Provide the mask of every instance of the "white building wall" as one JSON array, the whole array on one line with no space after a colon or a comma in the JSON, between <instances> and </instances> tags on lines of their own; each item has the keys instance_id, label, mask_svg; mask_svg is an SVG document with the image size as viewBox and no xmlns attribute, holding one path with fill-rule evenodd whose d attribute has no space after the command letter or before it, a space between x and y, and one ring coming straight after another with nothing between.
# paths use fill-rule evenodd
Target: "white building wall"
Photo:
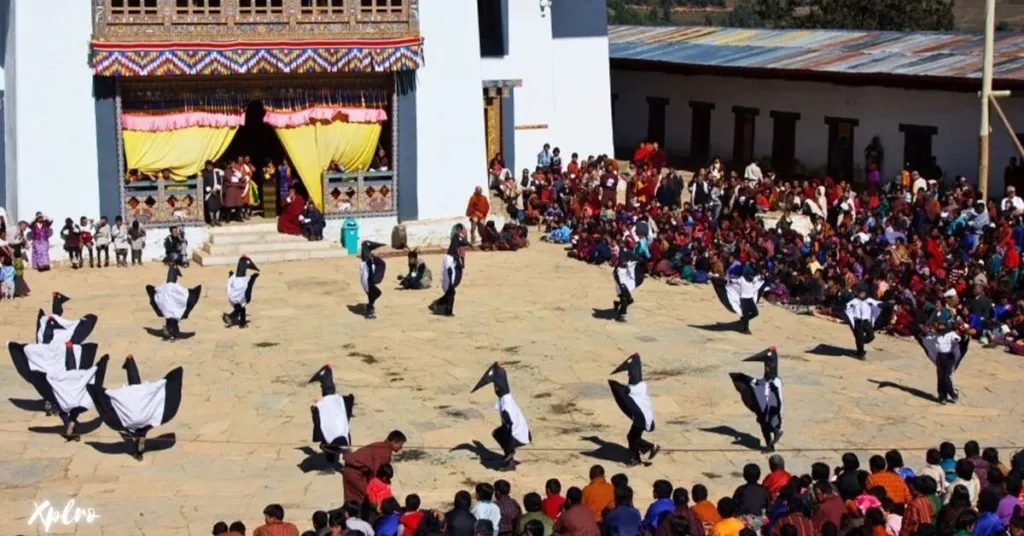
<instances>
[{"instance_id":1,"label":"white building wall","mask_svg":"<svg viewBox=\"0 0 1024 536\"><path fill-rule=\"evenodd\" d=\"M796 158L810 169L825 169L828 151L828 129L825 116L859 119L859 125L854 131L854 171L864 169L863 150L873 136L880 136L885 154L883 178L895 177L903 165L904 134L898 130L900 124L935 126L939 130L932 140L932 151L948 177L962 174L974 180L976 176L979 105L976 94L873 87L840 86L824 83L754 80L709 76L687 76L661 73L615 70L611 76L612 92L618 95L615 119L615 145L632 149L647 136L648 96L670 98L666 114L666 147L671 154L689 155L692 113L690 100L715 103L711 118L711 153L727 161L732 157L734 128L733 106L760 108L755 130L755 155L771 157L773 125L770 111L796 112L801 114L796 133ZM993 114L990 167L990 195L999 195L1003 189L1003 170L1010 157L1019 155L997 116ZM1011 122L1024 132L1024 101L1012 98L1001 100L1001 106Z\"/></svg>"},{"instance_id":2,"label":"white building wall","mask_svg":"<svg viewBox=\"0 0 1024 536\"><path fill-rule=\"evenodd\" d=\"M581 158L614 153L611 106L611 87L608 57L609 44L607 36L595 37L554 39L553 43L554 69L555 75L552 99L556 112L555 122L557 126L553 144L561 147L566 163L571 152L578 152Z\"/></svg>"},{"instance_id":3,"label":"white building wall","mask_svg":"<svg viewBox=\"0 0 1024 536\"><path fill-rule=\"evenodd\" d=\"M9 93L7 117L9 133L16 132L16 144L8 137L8 147L15 146L8 155L8 181L16 181L15 196L8 195L8 210L21 219L28 219L38 210L57 220L67 217L98 216L99 206L95 112L92 90L92 73L88 62L92 25L92 3L81 0L11 0L15 44L7 52L15 56L16 76L9 77L7 88Z\"/></svg>"},{"instance_id":4,"label":"white building wall","mask_svg":"<svg viewBox=\"0 0 1024 536\"><path fill-rule=\"evenodd\" d=\"M421 0L419 6L420 30L425 42L425 66L417 71L418 218L422 220L464 214L467 201L475 186L486 186L487 181L480 65L480 52L476 4L474 0Z\"/></svg>"}]
</instances>

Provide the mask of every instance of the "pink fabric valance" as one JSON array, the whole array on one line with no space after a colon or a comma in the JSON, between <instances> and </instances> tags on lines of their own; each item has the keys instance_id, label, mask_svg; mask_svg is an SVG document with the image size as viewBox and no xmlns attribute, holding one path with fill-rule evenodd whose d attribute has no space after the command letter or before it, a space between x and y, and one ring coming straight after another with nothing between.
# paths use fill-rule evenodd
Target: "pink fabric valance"
<instances>
[{"instance_id":1,"label":"pink fabric valance","mask_svg":"<svg viewBox=\"0 0 1024 536\"><path fill-rule=\"evenodd\" d=\"M305 125L319 121L332 121L336 119L341 119L350 123L381 123L387 120L387 114L383 109L369 108L356 108L325 106L316 106L296 111L267 111L264 118L265 123L275 128L287 128Z\"/></svg>"},{"instance_id":2,"label":"pink fabric valance","mask_svg":"<svg viewBox=\"0 0 1024 536\"><path fill-rule=\"evenodd\" d=\"M218 128L243 126L245 122L245 112L236 114L201 112L196 111L166 114L122 113L122 128L126 130L153 132L167 131L193 127L207 127Z\"/></svg>"}]
</instances>

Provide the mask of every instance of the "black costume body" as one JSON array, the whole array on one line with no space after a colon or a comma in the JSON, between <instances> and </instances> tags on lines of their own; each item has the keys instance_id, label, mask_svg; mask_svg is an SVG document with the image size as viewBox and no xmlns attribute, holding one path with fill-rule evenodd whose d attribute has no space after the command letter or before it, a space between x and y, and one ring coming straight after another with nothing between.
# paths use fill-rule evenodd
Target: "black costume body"
<instances>
[{"instance_id":1,"label":"black costume body","mask_svg":"<svg viewBox=\"0 0 1024 536\"><path fill-rule=\"evenodd\" d=\"M929 334L917 333L915 337L924 350L928 359L936 366L938 400L942 405L948 402L955 403L959 400L959 392L953 384L953 374L958 369L966 355L969 346L970 338L966 336L962 337L953 330L947 330L940 333L933 333Z\"/></svg>"},{"instance_id":2,"label":"black costume body","mask_svg":"<svg viewBox=\"0 0 1024 536\"><path fill-rule=\"evenodd\" d=\"M202 289L201 285L187 290L177 282L177 278L182 275L177 266L169 267L166 282L158 287L147 285L146 290L149 297L151 306L158 316L165 319L165 335L168 340L175 340L180 337L179 321L187 318L199 300Z\"/></svg>"},{"instance_id":3,"label":"black costume body","mask_svg":"<svg viewBox=\"0 0 1024 536\"><path fill-rule=\"evenodd\" d=\"M712 279L712 285L720 301L730 312L739 315L741 330L745 333L750 333L750 321L759 316L758 303L768 287L767 281L762 276L752 276L748 274L740 277L728 279L716 277Z\"/></svg>"},{"instance_id":4,"label":"black costume body","mask_svg":"<svg viewBox=\"0 0 1024 536\"><path fill-rule=\"evenodd\" d=\"M441 284L443 296L431 303L430 309L437 314L441 314L445 316L453 316L456 290L462 280L464 269L464 262L459 253L460 249L470 245L461 234L454 234L448 249L442 260L442 271Z\"/></svg>"},{"instance_id":5,"label":"black costume body","mask_svg":"<svg viewBox=\"0 0 1024 536\"><path fill-rule=\"evenodd\" d=\"M612 380L608 381L614 398L621 411L632 421L631 427L627 435L627 445L632 457L630 465L639 463L643 454L649 454L649 459L653 459L659 450L658 446L643 439L643 432L653 432L655 428L654 414L647 383L643 381L641 359L639 354L634 354L613 371L613 373L628 372L628 386Z\"/></svg>"},{"instance_id":6,"label":"black costume body","mask_svg":"<svg viewBox=\"0 0 1024 536\"><path fill-rule=\"evenodd\" d=\"M368 300L366 308L366 318L375 318L375 303L382 293L378 285L382 282L385 275L386 268L386 264L384 260L376 256L372 255L372 251L384 245L380 243L369 241L363 241L361 248L360 281Z\"/></svg>"},{"instance_id":7,"label":"black costume body","mask_svg":"<svg viewBox=\"0 0 1024 536\"><path fill-rule=\"evenodd\" d=\"M155 427L170 422L175 416L180 406L183 375L183 367L178 367L169 372L164 378L155 382L142 382L134 356L128 355L122 368L126 371L127 385L116 389L107 389L100 385L89 385L87 389L103 422L135 447L135 458L141 460L145 450L145 440L148 432Z\"/></svg>"},{"instance_id":8,"label":"black costume body","mask_svg":"<svg viewBox=\"0 0 1024 536\"><path fill-rule=\"evenodd\" d=\"M46 344L63 344L69 340L74 344L79 345L86 341L88 337L94 329L99 317L95 315L86 315L77 320L71 320L63 318L64 310L62 305L71 299L58 292L54 292L52 296L51 315L47 316L41 308L38 312L36 322L36 342ZM46 322L51 316L63 329L54 331L49 339L44 339L44 330Z\"/></svg>"},{"instance_id":9,"label":"black costume body","mask_svg":"<svg viewBox=\"0 0 1024 536\"><path fill-rule=\"evenodd\" d=\"M251 302L254 285L259 273L247 274L247 270L259 271L255 264L246 256L242 256L239 260L235 271L229 272L227 283L227 298L233 309L231 313L225 314L221 317L227 327L236 326L246 328L248 324L247 317L247 305Z\"/></svg>"},{"instance_id":10,"label":"black costume body","mask_svg":"<svg viewBox=\"0 0 1024 536\"><path fill-rule=\"evenodd\" d=\"M634 301L633 294L636 288L642 285L646 271L645 263L635 253L627 251L620 254L616 266L613 270L613 278L615 283L617 299L614 303L615 318L620 321L625 321L628 308Z\"/></svg>"},{"instance_id":11,"label":"black costume body","mask_svg":"<svg viewBox=\"0 0 1024 536\"><path fill-rule=\"evenodd\" d=\"M740 373L730 373L734 386L739 393L745 406L754 413L764 439L766 451L773 451L775 445L782 436L782 415L783 407L782 382L778 375L778 357L775 347L770 348L743 361L764 362L764 377L756 378Z\"/></svg>"},{"instance_id":12,"label":"black costume body","mask_svg":"<svg viewBox=\"0 0 1024 536\"><path fill-rule=\"evenodd\" d=\"M311 407L313 429L312 434L312 440L319 443L321 449L327 457L329 462L333 464L337 463L343 450L352 445L350 426L354 405L354 395L350 394L343 396L337 393L330 365L325 365L310 379L309 383L320 381L322 399Z\"/></svg>"},{"instance_id":13,"label":"black costume body","mask_svg":"<svg viewBox=\"0 0 1024 536\"><path fill-rule=\"evenodd\" d=\"M886 304L877 300L866 297L865 290L859 290L858 296L850 300L839 312L840 318L845 318L853 333L855 340L857 357L864 358L866 354L865 345L869 344L875 339L875 330L887 326L890 322L892 309Z\"/></svg>"},{"instance_id":14,"label":"black costume body","mask_svg":"<svg viewBox=\"0 0 1024 536\"><path fill-rule=\"evenodd\" d=\"M28 361L19 362L19 356L12 352L12 358L19 373L32 384L39 396L57 410L65 428L62 436L68 440L78 440L79 436L73 432L79 416L93 406L87 391L89 384L102 386L109 357L105 355L98 360L95 365L80 356L76 357L73 344L67 343L63 371L54 367L46 371L34 370Z\"/></svg>"},{"instance_id":15,"label":"black costume body","mask_svg":"<svg viewBox=\"0 0 1024 536\"><path fill-rule=\"evenodd\" d=\"M489 384L493 384L495 393L497 397L496 408L500 414L501 424L493 430L492 436L501 447L504 455L504 463L503 470L514 470L518 463L514 459L516 449L532 442L532 434L525 416L511 394L506 372L500 364L494 363L472 389L472 393Z\"/></svg>"}]
</instances>

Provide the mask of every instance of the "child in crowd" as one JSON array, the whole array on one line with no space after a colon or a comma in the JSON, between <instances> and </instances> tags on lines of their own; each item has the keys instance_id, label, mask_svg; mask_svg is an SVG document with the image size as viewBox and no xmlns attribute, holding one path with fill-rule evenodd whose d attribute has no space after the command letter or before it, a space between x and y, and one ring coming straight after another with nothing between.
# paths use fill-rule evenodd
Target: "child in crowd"
<instances>
[{"instance_id":1,"label":"child in crowd","mask_svg":"<svg viewBox=\"0 0 1024 536\"><path fill-rule=\"evenodd\" d=\"M109 247L112 241L112 235L111 228L108 224L107 216L101 216L99 223L94 226L94 234L96 254L96 267L101 267L101 255L103 258L103 267L109 267Z\"/></svg>"},{"instance_id":2,"label":"child in crowd","mask_svg":"<svg viewBox=\"0 0 1024 536\"><path fill-rule=\"evenodd\" d=\"M4 299L13 299L15 294L15 271L11 257L5 255L2 262L2 266L0 266L0 292Z\"/></svg>"},{"instance_id":3,"label":"child in crowd","mask_svg":"<svg viewBox=\"0 0 1024 536\"><path fill-rule=\"evenodd\" d=\"M416 494L408 494L405 499L405 505L404 512L399 519L399 523L403 528L403 534L414 534L424 516L424 512L420 511L421 501L420 497Z\"/></svg>"},{"instance_id":4,"label":"child in crowd","mask_svg":"<svg viewBox=\"0 0 1024 536\"><path fill-rule=\"evenodd\" d=\"M392 465L385 463L380 466L374 478L369 481L367 488L367 497L371 505L379 512L384 499L391 498L392 494L390 486L394 474Z\"/></svg>"},{"instance_id":5,"label":"child in crowd","mask_svg":"<svg viewBox=\"0 0 1024 536\"><path fill-rule=\"evenodd\" d=\"M90 259L90 268L94 267L93 251L94 247L94 237L92 233L94 221L87 219L84 215L80 219L79 227L80 231L80 249L79 253L80 261L80 267L84 267L84 261L81 260L81 253L88 252Z\"/></svg>"},{"instance_id":6,"label":"child in crowd","mask_svg":"<svg viewBox=\"0 0 1024 536\"><path fill-rule=\"evenodd\" d=\"M114 226L111 230L111 236L115 251L116 263L117 267L127 267L128 263L127 258L130 245L128 234L128 229L125 225L121 216L116 216Z\"/></svg>"},{"instance_id":7,"label":"child in crowd","mask_svg":"<svg viewBox=\"0 0 1024 536\"><path fill-rule=\"evenodd\" d=\"M64 250L68 255L71 262L72 269L77 269L82 266L81 235L81 229L75 224L71 218L66 218L65 223L60 232L60 235L64 242Z\"/></svg>"},{"instance_id":8,"label":"child in crowd","mask_svg":"<svg viewBox=\"0 0 1024 536\"><path fill-rule=\"evenodd\" d=\"M131 228L128 232L128 235L131 247L131 265L137 265L142 266L142 252L145 247L145 243L146 233L137 220L132 222Z\"/></svg>"},{"instance_id":9,"label":"child in crowd","mask_svg":"<svg viewBox=\"0 0 1024 536\"><path fill-rule=\"evenodd\" d=\"M15 297L26 297L30 294L30 289L26 282L24 277L25 269L25 263L20 246L14 246L13 251L14 256L13 265L15 272Z\"/></svg>"}]
</instances>

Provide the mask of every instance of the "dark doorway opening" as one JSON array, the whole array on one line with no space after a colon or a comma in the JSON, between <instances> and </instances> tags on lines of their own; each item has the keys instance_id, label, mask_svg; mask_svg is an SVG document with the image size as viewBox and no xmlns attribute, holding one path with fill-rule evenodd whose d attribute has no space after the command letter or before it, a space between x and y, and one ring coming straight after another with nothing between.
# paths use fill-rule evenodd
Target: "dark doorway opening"
<instances>
[{"instance_id":1,"label":"dark doorway opening","mask_svg":"<svg viewBox=\"0 0 1024 536\"><path fill-rule=\"evenodd\" d=\"M649 110L648 117L647 142L651 142L658 143L661 148L665 150L666 110L669 102L668 99L657 97L648 97L647 99Z\"/></svg>"},{"instance_id":2,"label":"dark doorway opening","mask_svg":"<svg viewBox=\"0 0 1024 536\"><path fill-rule=\"evenodd\" d=\"M937 132L937 128L933 126L902 124L898 128L904 135L904 162L910 164L910 169L919 172L928 178L937 180L941 177L933 177L929 172L932 165L933 151L932 142L933 137Z\"/></svg>"},{"instance_id":3,"label":"dark doorway opening","mask_svg":"<svg viewBox=\"0 0 1024 536\"><path fill-rule=\"evenodd\" d=\"M760 111L756 109L736 106L733 110L735 117L733 152L733 165L738 169L743 169L754 160L755 127L755 120Z\"/></svg>"},{"instance_id":4,"label":"dark doorway opening","mask_svg":"<svg viewBox=\"0 0 1024 536\"><path fill-rule=\"evenodd\" d=\"M792 175L795 165L796 133L796 124L800 117L800 113L782 112L772 111L770 115L773 119L772 164L773 171L785 175Z\"/></svg>"},{"instance_id":5,"label":"dark doorway opening","mask_svg":"<svg viewBox=\"0 0 1024 536\"><path fill-rule=\"evenodd\" d=\"M703 167L707 165L710 158L711 141L711 114L714 107L714 103L691 101L690 104L692 111L690 149L690 157L692 165L699 167Z\"/></svg>"},{"instance_id":6,"label":"dark doorway opening","mask_svg":"<svg viewBox=\"0 0 1024 536\"><path fill-rule=\"evenodd\" d=\"M826 117L825 121L828 126L828 151L827 170L830 177L837 181L844 181L852 182L853 176L853 149L855 142L855 129L859 124L859 120L844 118Z\"/></svg>"},{"instance_id":7,"label":"dark doorway opening","mask_svg":"<svg viewBox=\"0 0 1024 536\"><path fill-rule=\"evenodd\" d=\"M248 156L256 170L254 177L262 197L268 179L264 171L264 166L270 161L276 168L287 159L287 153L272 127L264 122L266 111L261 101L252 101L245 108L245 123L239 128L218 164L222 164L228 174L227 167L240 157ZM293 184L300 195L308 199L308 195L301 180L294 180ZM274 181L275 189L278 173L270 173L269 179ZM294 166L292 166L293 178L298 176ZM279 208L279 200L275 199L275 208Z\"/></svg>"}]
</instances>

